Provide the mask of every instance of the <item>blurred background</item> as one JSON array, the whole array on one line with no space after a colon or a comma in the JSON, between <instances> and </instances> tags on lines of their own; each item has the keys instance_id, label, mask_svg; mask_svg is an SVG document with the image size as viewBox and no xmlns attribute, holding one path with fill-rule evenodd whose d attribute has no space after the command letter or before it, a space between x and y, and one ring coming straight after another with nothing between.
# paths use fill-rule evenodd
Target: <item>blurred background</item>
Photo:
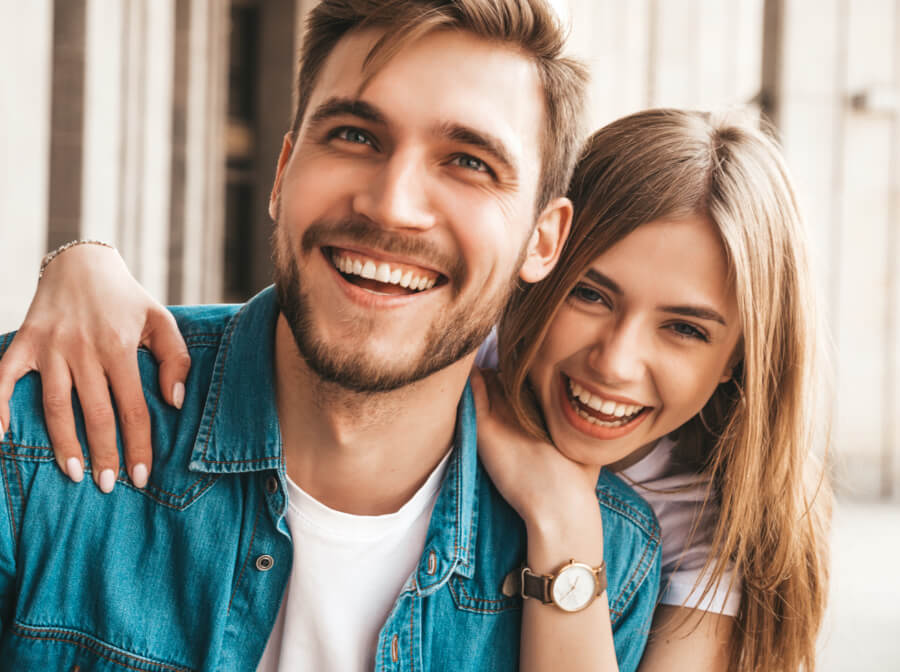
<instances>
[{"instance_id":1,"label":"blurred background","mask_svg":"<svg viewBox=\"0 0 900 672\"><path fill-rule=\"evenodd\" d=\"M100 238L116 245L138 279L161 301L172 303L242 301L270 282L268 197L280 145L291 118L296 58L304 17L316 0L0 0L0 332L14 330L26 313L43 253L75 238ZM900 575L893 565L900 548L900 0L558 0L553 3L571 27L570 49L592 67L592 120L595 127L640 108L656 106L702 107L750 105L775 123L810 223L818 276L836 352L836 388L833 447L828 454L838 490L834 535L833 589L829 617L821 638L821 670L900 671Z\"/></svg>"}]
</instances>

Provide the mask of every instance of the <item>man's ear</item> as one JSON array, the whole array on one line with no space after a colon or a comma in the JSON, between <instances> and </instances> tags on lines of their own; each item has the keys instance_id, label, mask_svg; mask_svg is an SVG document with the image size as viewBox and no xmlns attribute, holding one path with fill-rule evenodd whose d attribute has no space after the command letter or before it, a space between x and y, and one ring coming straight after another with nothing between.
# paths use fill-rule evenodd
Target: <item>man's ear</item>
<instances>
[{"instance_id":1,"label":"man's ear","mask_svg":"<svg viewBox=\"0 0 900 672\"><path fill-rule=\"evenodd\" d=\"M284 134L283 143L277 165L277 169L274 183L270 195L268 210L270 217L273 221L277 220L279 214L278 212L281 183L285 169L292 152L293 146L293 142L291 132Z\"/></svg>"},{"instance_id":2,"label":"man's ear","mask_svg":"<svg viewBox=\"0 0 900 672\"><path fill-rule=\"evenodd\" d=\"M551 201L540 214L533 232L527 244L525 257L518 276L527 283L534 283L546 277L558 261L571 227L574 207L568 198L561 197Z\"/></svg>"}]
</instances>

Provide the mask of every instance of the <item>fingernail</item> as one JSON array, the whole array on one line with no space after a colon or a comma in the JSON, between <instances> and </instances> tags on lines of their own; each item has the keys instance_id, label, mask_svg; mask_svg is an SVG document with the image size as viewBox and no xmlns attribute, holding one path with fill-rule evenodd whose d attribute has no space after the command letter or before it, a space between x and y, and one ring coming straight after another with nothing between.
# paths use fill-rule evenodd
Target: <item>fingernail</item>
<instances>
[{"instance_id":1,"label":"fingernail","mask_svg":"<svg viewBox=\"0 0 900 672\"><path fill-rule=\"evenodd\" d=\"M185 392L184 384L180 382L176 382L173 387L173 400L175 408L181 409L183 404Z\"/></svg>"},{"instance_id":2,"label":"fingernail","mask_svg":"<svg viewBox=\"0 0 900 672\"><path fill-rule=\"evenodd\" d=\"M139 488L143 488L146 486L148 479L148 470L146 465L142 463L137 463L132 470L132 480L134 485Z\"/></svg>"},{"instance_id":3,"label":"fingernail","mask_svg":"<svg viewBox=\"0 0 900 672\"><path fill-rule=\"evenodd\" d=\"M101 491L107 494L113 491L116 479L114 472L110 469L105 469L100 473L99 480L99 487Z\"/></svg>"},{"instance_id":4,"label":"fingernail","mask_svg":"<svg viewBox=\"0 0 900 672\"><path fill-rule=\"evenodd\" d=\"M80 483L83 479L84 476L82 463L77 457L69 457L66 462L66 473L73 482Z\"/></svg>"},{"instance_id":5,"label":"fingernail","mask_svg":"<svg viewBox=\"0 0 900 672\"><path fill-rule=\"evenodd\" d=\"M5 429L3 425L2 420L0 420L0 440L3 440L5 437Z\"/></svg>"}]
</instances>

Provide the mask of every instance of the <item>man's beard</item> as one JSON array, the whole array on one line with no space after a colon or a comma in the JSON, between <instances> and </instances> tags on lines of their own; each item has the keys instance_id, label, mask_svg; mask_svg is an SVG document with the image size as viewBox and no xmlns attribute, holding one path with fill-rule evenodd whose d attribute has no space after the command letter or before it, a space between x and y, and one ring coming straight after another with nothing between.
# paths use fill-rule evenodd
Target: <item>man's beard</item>
<instances>
[{"instance_id":1,"label":"man's beard","mask_svg":"<svg viewBox=\"0 0 900 672\"><path fill-rule=\"evenodd\" d=\"M290 245L279 220L273 239L273 254L276 290L281 310L290 328L299 351L308 365L322 381L334 383L350 391L368 393L393 391L425 378L459 360L473 351L487 338L514 288L519 267L524 256L524 247L510 279L492 296L474 294L470 299L441 314L426 330L424 347L417 359L408 362L376 361L364 351L343 349L328 342L317 331L309 297L302 286L297 258ZM415 254L419 259L441 258L441 254L412 237L389 233L369 222L353 219L333 223L315 222L304 234L300 244L305 255L315 253L325 240L351 240L388 253ZM440 267L446 269L451 291L458 299L460 283L466 271L459 261L443 258ZM357 323L362 334L369 333L375 326Z\"/></svg>"}]
</instances>

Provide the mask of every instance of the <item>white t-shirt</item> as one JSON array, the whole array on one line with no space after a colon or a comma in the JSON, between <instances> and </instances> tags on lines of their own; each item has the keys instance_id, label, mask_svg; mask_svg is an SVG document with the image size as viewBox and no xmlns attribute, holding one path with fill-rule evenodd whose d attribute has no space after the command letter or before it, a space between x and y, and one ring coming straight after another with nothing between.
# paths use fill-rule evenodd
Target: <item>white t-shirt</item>
<instances>
[{"instance_id":1,"label":"white t-shirt","mask_svg":"<svg viewBox=\"0 0 900 672\"><path fill-rule=\"evenodd\" d=\"M741 581L733 572L724 572L720 582L701 600L707 580L705 576L697 583L710 550L711 538L719 511L718 503L714 500L703 506L706 490L705 484L697 482L696 474L677 473L671 459L674 444L668 437L659 440L653 450L640 461L619 473L651 506L659 522L662 534L661 603L678 606L685 606L735 617L740 603ZM497 368L498 362L496 329L479 349L475 364L483 368ZM702 516L693 535L689 537L696 517L702 510ZM683 488L680 492L659 492ZM684 487L694 482L693 488Z\"/></svg>"},{"instance_id":2,"label":"white t-shirt","mask_svg":"<svg viewBox=\"0 0 900 672\"><path fill-rule=\"evenodd\" d=\"M660 525L662 536L662 566L660 602L664 604L690 607L731 616L736 616L740 604L741 582L732 570L724 572L718 585L701 598L708 580L702 569L709 555L712 536L719 513L718 501L712 500L703 507L707 488L705 483L699 481L695 473L677 473L672 464L672 453L675 443L665 436L658 441L652 451L638 462L618 473L652 506Z\"/></svg>"},{"instance_id":3,"label":"white t-shirt","mask_svg":"<svg viewBox=\"0 0 900 672\"><path fill-rule=\"evenodd\" d=\"M377 516L359 516L336 511L317 501L288 479L288 507L285 518L294 542L291 574L277 619L256 672L295 672L299 670L347 672L371 670L374 663L378 633L403 586L414 570L422 554L430 520L449 457L449 452L412 498L395 513Z\"/></svg>"}]
</instances>

